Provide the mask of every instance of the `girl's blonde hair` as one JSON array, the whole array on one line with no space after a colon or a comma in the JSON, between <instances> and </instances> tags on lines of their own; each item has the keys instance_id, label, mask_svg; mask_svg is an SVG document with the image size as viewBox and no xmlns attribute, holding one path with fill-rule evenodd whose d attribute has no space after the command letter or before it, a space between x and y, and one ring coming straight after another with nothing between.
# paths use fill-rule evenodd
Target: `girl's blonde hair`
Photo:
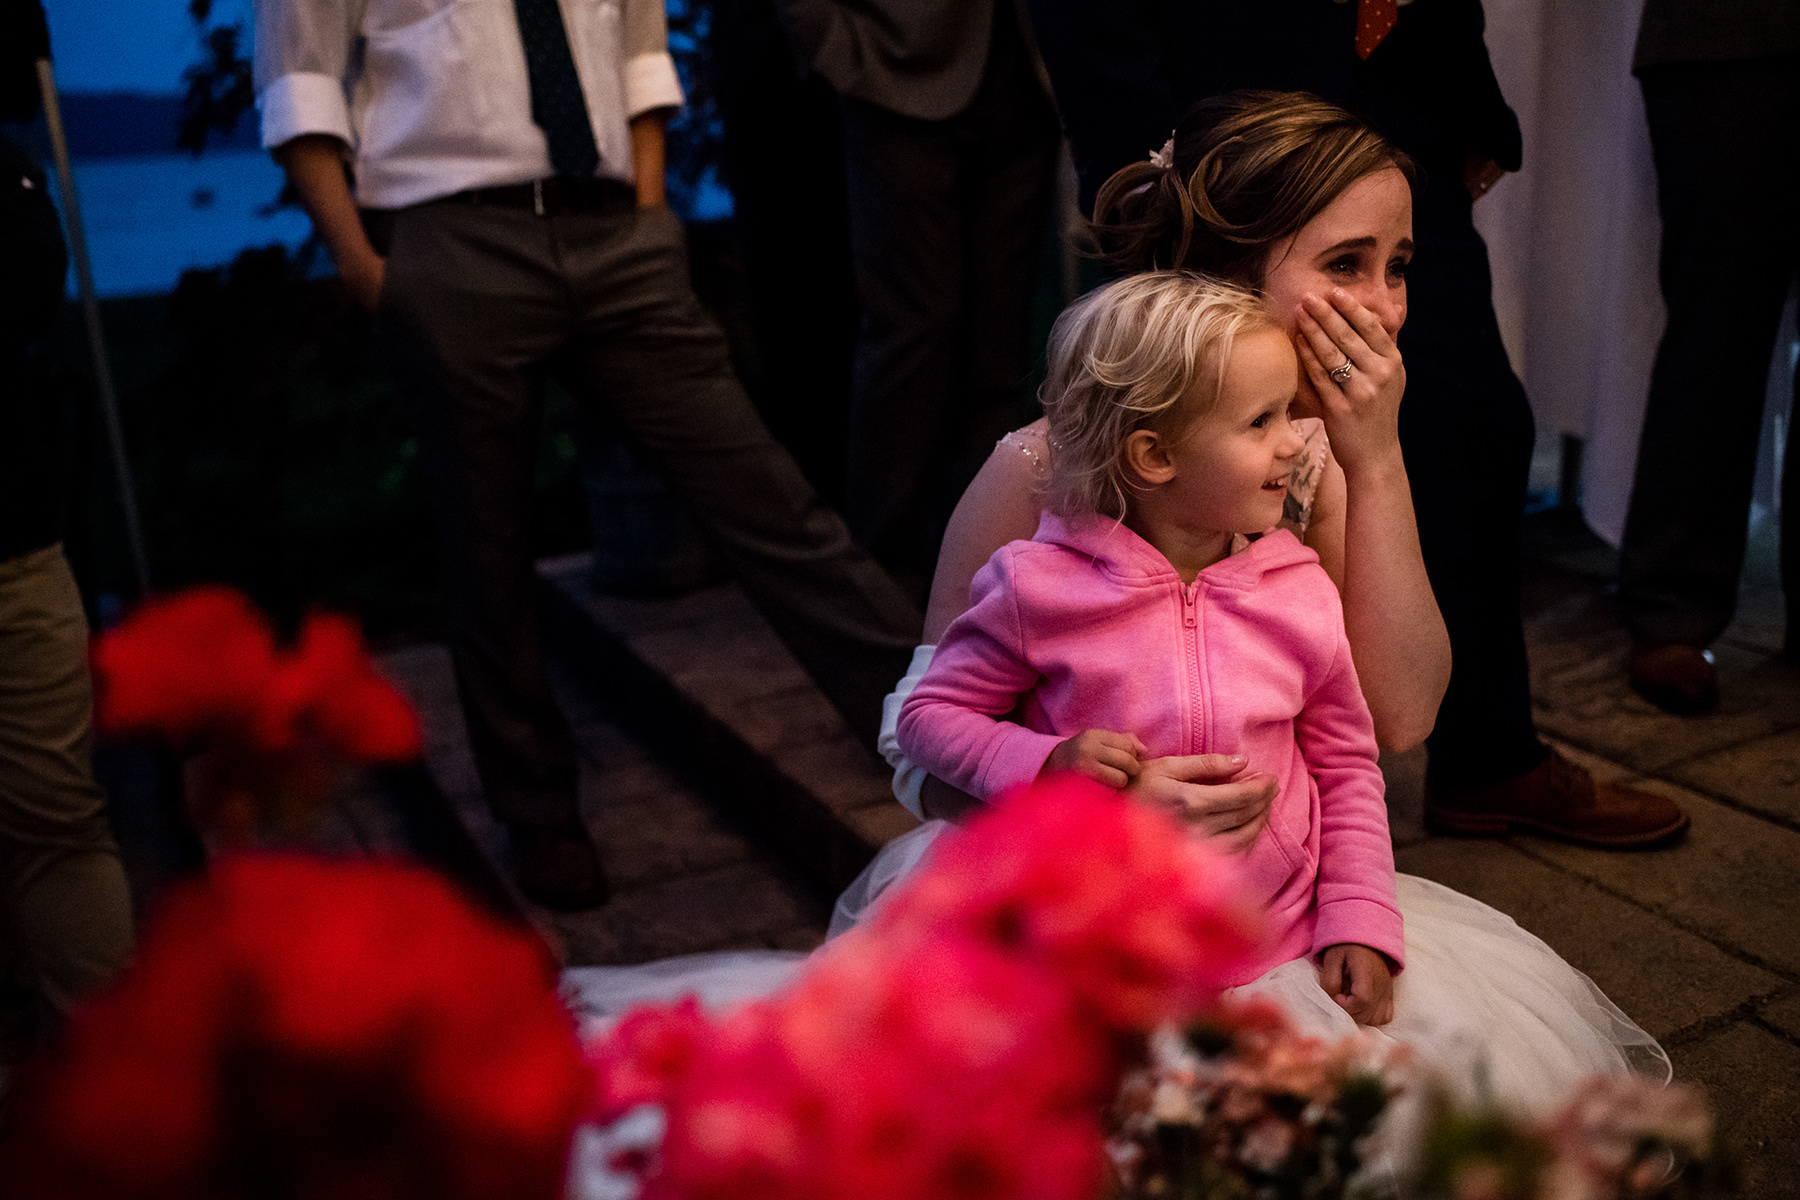
<instances>
[{"instance_id":1,"label":"girl's blonde hair","mask_svg":"<svg viewBox=\"0 0 1800 1200\"><path fill-rule=\"evenodd\" d=\"M1355 182L1374 172L1396 167L1414 184L1417 172L1412 160L1358 117L1316 96L1300 92L1236 91L1203 100L1184 114L1165 152L1117 171L1098 191L1089 230L1098 256L1122 272L1177 268L1196 270L1249 286L1260 286L1271 251L1292 237Z\"/></svg>"},{"instance_id":2,"label":"girl's blonde hair","mask_svg":"<svg viewBox=\"0 0 1800 1200\"><path fill-rule=\"evenodd\" d=\"M1239 335L1279 327L1258 296L1247 289L1188 271L1154 271L1111 282L1081 297L1058 317L1049 336L1049 372L1039 395L1049 419L1050 476L1045 503L1065 517L1091 512L1122 519L1134 484L1122 455L1129 434L1145 427L1172 437L1216 402L1225 364Z\"/></svg>"}]
</instances>

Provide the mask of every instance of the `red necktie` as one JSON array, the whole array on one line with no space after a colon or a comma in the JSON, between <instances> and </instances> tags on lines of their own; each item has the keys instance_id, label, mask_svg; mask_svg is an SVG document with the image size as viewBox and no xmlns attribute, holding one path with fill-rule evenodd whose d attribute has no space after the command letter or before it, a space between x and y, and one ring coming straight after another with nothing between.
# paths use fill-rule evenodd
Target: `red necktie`
<instances>
[{"instance_id":1,"label":"red necktie","mask_svg":"<svg viewBox=\"0 0 1800 1200\"><path fill-rule=\"evenodd\" d=\"M1358 0L1357 23L1355 50L1360 59L1366 60L1395 25L1397 18L1397 0Z\"/></svg>"}]
</instances>

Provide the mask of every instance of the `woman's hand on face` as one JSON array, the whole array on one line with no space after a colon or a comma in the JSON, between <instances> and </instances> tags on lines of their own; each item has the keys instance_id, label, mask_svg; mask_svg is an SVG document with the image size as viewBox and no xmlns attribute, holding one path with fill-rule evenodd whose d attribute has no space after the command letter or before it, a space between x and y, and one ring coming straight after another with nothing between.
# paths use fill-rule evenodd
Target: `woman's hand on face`
<instances>
[{"instance_id":1,"label":"woman's hand on face","mask_svg":"<svg viewBox=\"0 0 1800 1200\"><path fill-rule=\"evenodd\" d=\"M1335 288L1325 297L1308 294L1296 311L1296 350L1302 371L1317 399L1331 443L1332 453L1348 472L1399 450L1398 413L1405 386L1405 368L1396 343L1378 317L1342 288ZM1342 367L1351 367L1346 378Z\"/></svg>"},{"instance_id":2,"label":"woman's hand on face","mask_svg":"<svg viewBox=\"0 0 1800 1200\"><path fill-rule=\"evenodd\" d=\"M1210 754L1152 758L1143 763L1126 794L1169 812L1205 838L1221 854L1239 854L1249 850L1266 826L1277 790L1276 776L1266 772L1247 773L1247 761L1241 756Z\"/></svg>"}]
</instances>

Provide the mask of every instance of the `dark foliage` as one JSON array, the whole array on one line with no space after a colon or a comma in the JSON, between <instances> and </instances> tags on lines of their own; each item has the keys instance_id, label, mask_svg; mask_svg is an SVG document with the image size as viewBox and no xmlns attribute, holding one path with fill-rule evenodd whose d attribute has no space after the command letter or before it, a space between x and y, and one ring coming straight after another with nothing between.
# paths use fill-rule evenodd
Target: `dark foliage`
<instances>
[{"instance_id":1,"label":"dark foliage","mask_svg":"<svg viewBox=\"0 0 1800 1200\"><path fill-rule=\"evenodd\" d=\"M184 96L178 136L178 146L197 155L206 147L209 135L230 135L255 104L251 63L243 54L244 28L240 23L207 27L204 13L210 10L209 0L195 0L189 8L201 26L202 59L183 70Z\"/></svg>"}]
</instances>

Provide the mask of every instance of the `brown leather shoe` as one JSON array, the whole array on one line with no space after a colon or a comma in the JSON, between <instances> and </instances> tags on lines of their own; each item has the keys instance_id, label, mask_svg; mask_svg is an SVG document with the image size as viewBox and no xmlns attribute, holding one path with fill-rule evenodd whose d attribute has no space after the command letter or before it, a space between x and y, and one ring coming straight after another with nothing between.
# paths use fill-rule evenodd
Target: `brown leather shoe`
<instances>
[{"instance_id":1,"label":"brown leather shoe","mask_svg":"<svg viewBox=\"0 0 1800 1200\"><path fill-rule=\"evenodd\" d=\"M608 900L610 889L596 848L585 826L578 822L554 826L510 825L510 854L520 890L529 900L549 908L570 911L593 908Z\"/></svg>"},{"instance_id":2,"label":"brown leather shoe","mask_svg":"<svg viewBox=\"0 0 1800 1200\"><path fill-rule=\"evenodd\" d=\"M1672 842L1687 830L1690 818L1671 800L1648 792L1596 780L1590 773L1553 750L1543 763L1520 777L1444 793L1426 783L1425 824L1431 832L1471 836L1502 836L1515 831L1533 832L1582 845L1606 849L1644 848Z\"/></svg>"},{"instance_id":3,"label":"brown leather shoe","mask_svg":"<svg viewBox=\"0 0 1800 1200\"><path fill-rule=\"evenodd\" d=\"M1641 642L1634 643L1629 660L1629 680L1633 688L1653 703L1672 713L1685 715L1709 710L1718 704L1718 675L1713 654L1702 647L1676 643Z\"/></svg>"}]
</instances>

